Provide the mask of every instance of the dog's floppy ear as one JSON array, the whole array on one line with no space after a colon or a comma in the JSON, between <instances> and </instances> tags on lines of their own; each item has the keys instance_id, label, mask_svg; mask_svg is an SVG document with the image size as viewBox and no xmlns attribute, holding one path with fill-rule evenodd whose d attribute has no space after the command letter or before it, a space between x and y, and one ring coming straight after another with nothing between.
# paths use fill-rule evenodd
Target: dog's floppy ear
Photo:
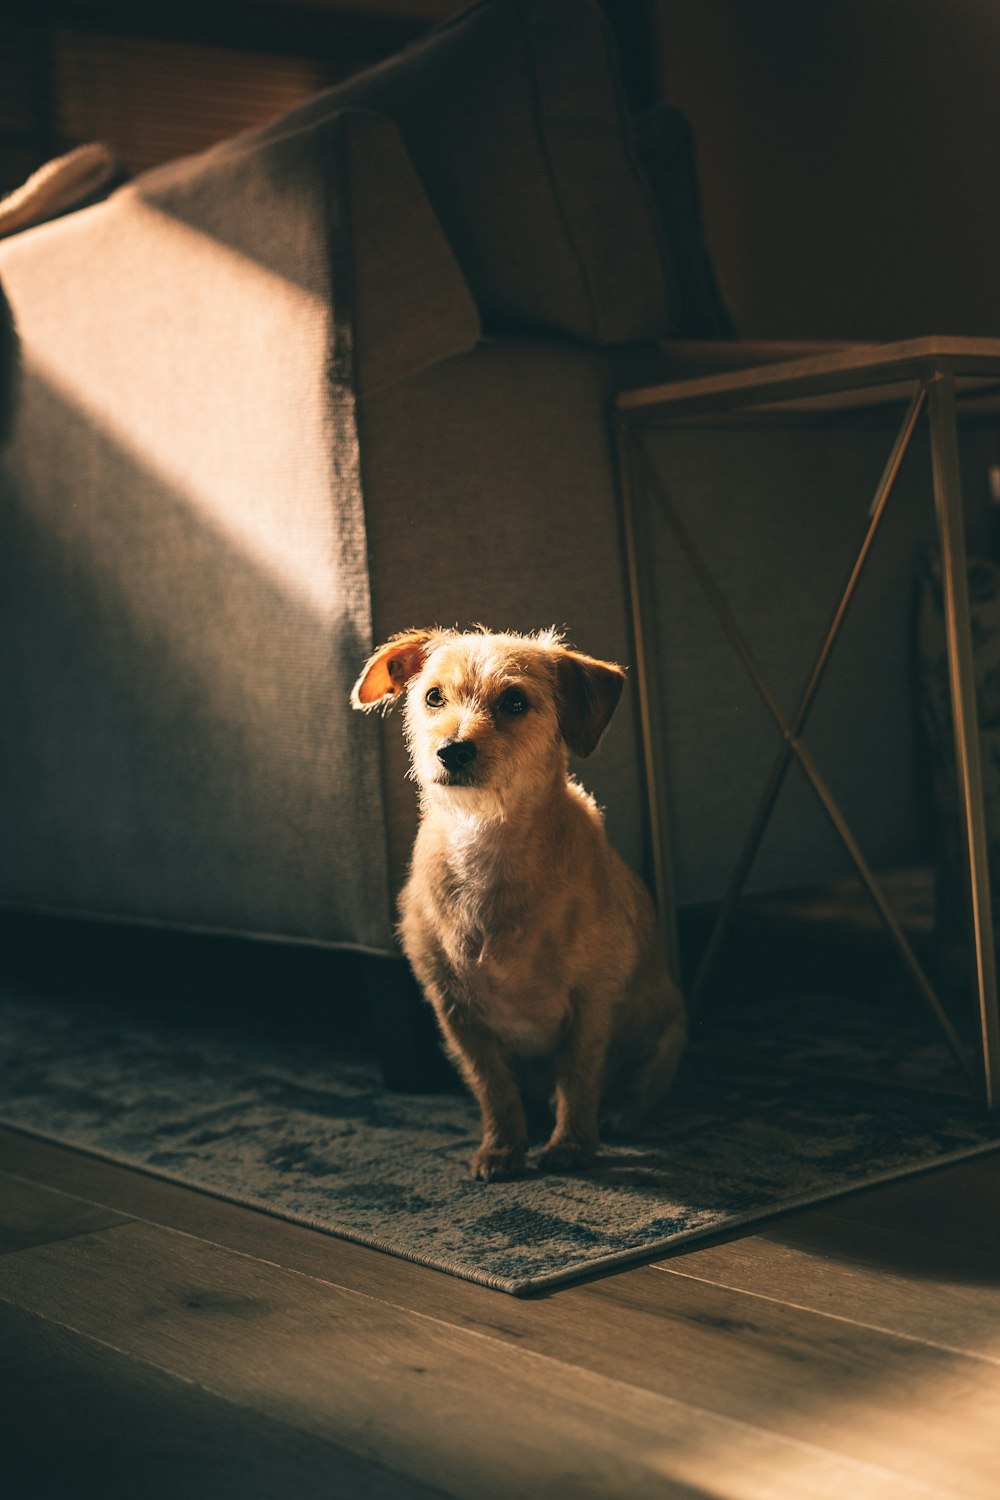
<instances>
[{"instance_id":1,"label":"dog's floppy ear","mask_svg":"<svg viewBox=\"0 0 1000 1500\"><path fill-rule=\"evenodd\" d=\"M625 681L625 672L617 665L597 660L578 652L564 648L559 651L556 659L558 708L560 730L567 745L574 754L584 757L590 755L597 746L619 701Z\"/></svg>"},{"instance_id":2,"label":"dog's floppy ear","mask_svg":"<svg viewBox=\"0 0 1000 1500\"><path fill-rule=\"evenodd\" d=\"M402 632L393 636L371 656L354 686L351 695L351 703L357 709L368 710L381 706L389 706L402 691L410 678L420 671L427 653L427 645L433 633L428 630Z\"/></svg>"}]
</instances>

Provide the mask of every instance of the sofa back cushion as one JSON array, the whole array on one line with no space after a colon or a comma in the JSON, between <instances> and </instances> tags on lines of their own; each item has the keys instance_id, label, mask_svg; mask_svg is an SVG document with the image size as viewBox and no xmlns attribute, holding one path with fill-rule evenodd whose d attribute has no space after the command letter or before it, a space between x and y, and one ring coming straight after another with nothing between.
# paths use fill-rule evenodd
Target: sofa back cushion
<instances>
[{"instance_id":1,"label":"sofa back cushion","mask_svg":"<svg viewBox=\"0 0 1000 1500\"><path fill-rule=\"evenodd\" d=\"M273 181L278 173L316 181L316 190L325 195L329 213L345 219L336 242L350 246L350 265L331 269L330 300L341 338L351 337L354 382L360 396L476 346L482 332L475 301L443 234L395 123L386 116L370 111L348 109L314 117L300 110L283 117L282 129L244 133L200 154L177 159L136 178L132 189L145 202L263 264L283 254L286 240L300 231L294 214L279 222L258 199L266 183L276 193L282 185Z\"/></svg>"},{"instance_id":2,"label":"sofa back cushion","mask_svg":"<svg viewBox=\"0 0 1000 1500\"><path fill-rule=\"evenodd\" d=\"M387 62L317 96L255 134L279 133L347 106L388 113L398 125L430 201L475 296L488 332L533 328L563 333L597 344L629 343L666 336L671 320L666 273L652 199L634 154L621 98L610 31L596 0L482 0Z\"/></svg>"}]
</instances>

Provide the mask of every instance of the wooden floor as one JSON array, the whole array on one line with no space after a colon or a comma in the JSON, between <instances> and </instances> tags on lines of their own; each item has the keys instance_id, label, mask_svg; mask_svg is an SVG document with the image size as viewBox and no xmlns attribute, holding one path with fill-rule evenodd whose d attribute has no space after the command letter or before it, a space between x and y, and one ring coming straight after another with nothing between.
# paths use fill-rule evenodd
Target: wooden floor
<instances>
[{"instance_id":1,"label":"wooden floor","mask_svg":"<svg viewBox=\"0 0 1000 1500\"><path fill-rule=\"evenodd\" d=\"M695 1496L786 1500L1000 1495L1000 1157L992 1155L773 1222L769 1227L530 1301L514 1298L6 1131L0 1131L0 1487L11 1500L23 1497L212 1497L374 1497L396 1500L434 1496L505 1500Z\"/></svg>"}]
</instances>

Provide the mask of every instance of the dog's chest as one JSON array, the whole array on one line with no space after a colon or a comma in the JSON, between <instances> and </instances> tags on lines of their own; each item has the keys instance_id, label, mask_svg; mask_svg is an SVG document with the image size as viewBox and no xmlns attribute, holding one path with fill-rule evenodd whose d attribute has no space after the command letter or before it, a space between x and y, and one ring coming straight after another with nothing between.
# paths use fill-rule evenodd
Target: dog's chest
<instances>
[{"instance_id":1,"label":"dog's chest","mask_svg":"<svg viewBox=\"0 0 1000 1500\"><path fill-rule=\"evenodd\" d=\"M431 885L437 943L456 983L454 990L506 1047L525 1055L551 1053L560 1042L570 1013L566 978L557 959L560 947L549 927L538 893L526 887L518 863L477 839L452 835L434 867Z\"/></svg>"},{"instance_id":2,"label":"dog's chest","mask_svg":"<svg viewBox=\"0 0 1000 1500\"><path fill-rule=\"evenodd\" d=\"M511 1049L527 1055L551 1052L558 1043L568 1018L568 997L564 989L546 973L537 953L514 938L510 943L493 946L486 940L474 951L468 952L461 969L468 1000L482 1021Z\"/></svg>"}]
</instances>

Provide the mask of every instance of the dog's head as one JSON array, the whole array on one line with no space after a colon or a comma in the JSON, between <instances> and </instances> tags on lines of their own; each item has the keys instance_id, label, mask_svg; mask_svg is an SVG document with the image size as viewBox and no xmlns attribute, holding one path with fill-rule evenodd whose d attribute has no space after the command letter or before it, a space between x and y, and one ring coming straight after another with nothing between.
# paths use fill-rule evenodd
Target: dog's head
<instances>
[{"instance_id":1,"label":"dog's head","mask_svg":"<svg viewBox=\"0 0 1000 1500\"><path fill-rule=\"evenodd\" d=\"M555 631L532 636L420 629L394 636L369 659L352 692L352 704L363 710L389 706L405 693L405 724L414 778L426 797L468 799L471 795L487 793L504 801L548 784L552 773L565 766L567 749L583 757L595 750L621 695L625 674L619 666L593 659L566 646Z\"/></svg>"}]
</instances>

